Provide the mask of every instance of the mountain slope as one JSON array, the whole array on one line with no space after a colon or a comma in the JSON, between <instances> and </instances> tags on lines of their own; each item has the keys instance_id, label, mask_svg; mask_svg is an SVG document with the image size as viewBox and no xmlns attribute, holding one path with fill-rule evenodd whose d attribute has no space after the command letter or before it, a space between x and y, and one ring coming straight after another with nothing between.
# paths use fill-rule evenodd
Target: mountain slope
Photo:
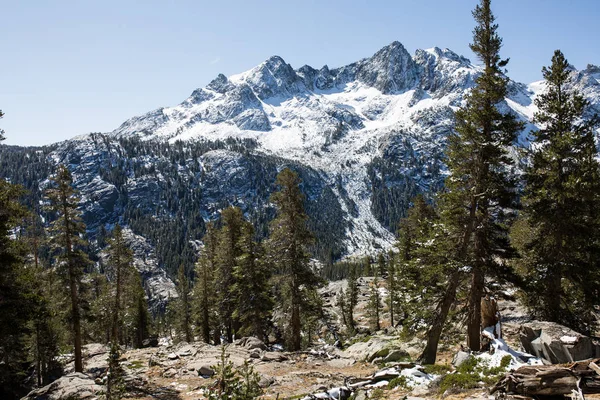
<instances>
[{"instance_id":1,"label":"mountain slope","mask_svg":"<svg viewBox=\"0 0 600 400\"><path fill-rule=\"evenodd\" d=\"M418 50L411 56L399 42L393 42L368 58L337 68L303 66L295 70L280 57L274 56L249 71L229 77L219 75L205 87L197 89L179 105L158 109L130 119L110 133L85 135L42 149L1 148L0 175L24 184L36 193L45 186L48 175L58 163L68 164L82 194L82 207L91 238L100 240L104 230L118 221L126 225L154 247L159 266L172 274L182 261L191 267L197 243L203 233L205 221L217 218L220 209L230 204L239 205L257 226L259 235L265 236L274 213L269 198L277 172L286 165L297 170L303 179L310 225L316 235L315 255L324 261L391 248L398 222L417 193L433 193L442 187L445 171L443 156L447 135L454 129L453 113L473 86L480 69L468 60L447 49ZM545 88L542 82L527 85L511 81L504 108L528 122L535 112L534 99ZM600 110L600 67L589 66L585 70L572 72L572 83ZM526 146L529 124L515 145Z\"/></svg>"}]
</instances>

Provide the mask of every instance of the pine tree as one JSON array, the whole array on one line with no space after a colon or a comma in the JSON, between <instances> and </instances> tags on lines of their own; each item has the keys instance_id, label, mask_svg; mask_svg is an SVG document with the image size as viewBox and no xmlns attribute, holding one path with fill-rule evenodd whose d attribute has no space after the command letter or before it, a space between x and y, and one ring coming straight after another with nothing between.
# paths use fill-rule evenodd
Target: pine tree
<instances>
[{"instance_id":1,"label":"pine tree","mask_svg":"<svg viewBox=\"0 0 600 400\"><path fill-rule=\"evenodd\" d=\"M307 291L307 299L306 304L301 315L301 324L305 333L303 338L302 345L305 348L309 347L313 345L314 336L320 326L326 318L323 311L323 304L322 299L318 292L316 285Z\"/></svg>"},{"instance_id":2,"label":"pine tree","mask_svg":"<svg viewBox=\"0 0 600 400\"><path fill-rule=\"evenodd\" d=\"M287 348L292 351L301 349L301 337L303 313L311 311L310 294L318 283L318 279L311 269L309 264L310 256L308 252L308 246L313 242L313 237L307 226L307 217L303 206L304 197L300 189L301 181L296 173L285 167L278 175L276 181L279 190L270 197L277 208L277 216L271 223L271 231L268 246L274 265L281 275L282 291L282 309L284 316Z\"/></svg>"},{"instance_id":3,"label":"pine tree","mask_svg":"<svg viewBox=\"0 0 600 400\"><path fill-rule=\"evenodd\" d=\"M134 270L133 263L133 253L126 243L121 226L118 223L113 230L111 238L109 240L109 246L108 253L109 255L106 273L110 280L114 289L111 293L113 297L111 339L112 343L119 343L121 336L123 322L122 310L124 306L124 291L130 286L129 282L137 271Z\"/></svg>"},{"instance_id":4,"label":"pine tree","mask_svg":"<svg viewBox=\"0 0 600 400\"><path fill-rule=\"evenodd\" d=\"M434 208L428 204L423 195L419 193L412 201L411 207L408 212L406 217L400 221L396 246L398 250L398 258L400 263L408 263L414 258L416 249L423 243L422 240L430 237L431 224L427 222L432 220L436 213Z\"/></svg>"},{"instance_id":5,"label":"pine tree","mask_svg":"<svg viewBox=\"0 0 600 400\"><path fill-rule=\"evenodd\" d=\"M110 343L112 339L112 335L114 323L114 300L115 296L112 286L105 275L98 272L93 272L89 277L91 284L91 290L93 299L91 303L91 314L94 316L91 328L86 329L91 332L92 340L96 342Z\"/></svg>"},{"instance_id":6,"label":"pine tree","mask_svg":"<svg viewBox=\"0 0 600 400\"><path fill-rule=\"evenodd\" d=\"M267 331L270 321L274 302L271 293L271 288L269 284L271 276L271 269L262 256L262 249L254 240L254 229L251 223L244 221L241 228L241 235L237 244L241 252L237 258L233 273L235 283L232 292L236 300L236 305L233 315L240 325L239 332L241 336L256 336L267 342Z\"/></svg>"},{"instance_id":7,"label":"pine tree","mask_svg":"<svg viewBox=\"0 0 600 400\"><path fill-rule=\"evenodd\" d=\"M125 372L120 362L121 354L121 350L117 342L113 341L110 349L108 361L108 370L106 386L106 400L120 400L125 393L125 384L124 382Z\"/></svg>"},{"instance_id":8,"label":"pine tree","mask_svg":"<svg viewBox=\"0 0 600 400\"><path fill-rule=\"evenodd\" d=\"M456 112L456 133L450 135L446 161L450 174L446 181L446 190L441 197L442 217L447 240L452 244L449 249L456 268L448 274L447 292L439 304L439 315L434 325L443 326L454 299L460 280L461 265L470 265L470 276L467 315L467 345L473 350L480 351L480 302L483 292L485 275L492 273L498 268L498 260L508 257L511 251L508 239L505 210L516 207L515 181L507 174L512 163L506 148L513 143L522 125L513 114L503 114L498 107L506 96L508 79L502 70L509 60L501 60L499 53L502 41L497 32L498 27L491 10L490 0L482 0L472 13L477 24L473 32L473 42L470 47L483 64L483 70L470 94L466 98L466 105ZM427 346L434 354L428 356L428 361L435 360L438 338L436 329L430 332L427 340L436 346Z\"/></svg>"},{"instance_id":9,"label":"pine tree","mask_svg":"<svg viewBox=\"0 0 600 400\"><path fill-rule=\"evenodd\" d=\"M356 269L354 266L351 266L348 278L348 286L346 291L347 307L347 314L346 318L348 331L351 335L355 333L356 327L354 319L354 310L357 305L358 301L358 289Z\"/></svg>"},{"instance_id":10,"label":"pine tree","mask_svg":"<svg viewBox=\"0 0 600 400\"><path fill-rule=\"evenodd\" d=\"M389 256L389 260L387 266L387 287L389 295L388 294L387 303L390 314L390 324L393 328L397 320L395 319L396 315L395 314L398 309L398 282L396 272L395 258L393 253L390 250Z\"/></svg>"},{"instance_id":11,"label":"pine tree","mask_svg":"<svg viewBox=\"0 0 600 400\"><path fill-rule=\"evenodd\" d=\"M177 290L178 297L175 302L175 312L177 323L178 333L183 335L183 339L188 343L193 342L192 328L191 324L192 320L191 310L190 287L188 278L183 265L181 265L178 270L176 290Z\"/></svg>"},{"instance_id":12,"label":"pine tree","mask_svg":"<svg viewBox=\"0 0 600 400\"><path fill-rule=\"evenodd\" d=\"M222 211L221 217L222 227L219 233L216 251L216 262L217 270L216 274L217 300L220 320L225 332L228 342L231 343L238 327L238 322L234 320L235 298L232 293L233 288L236 282L233 273L236 263L236 259L241 255L241 251L239 247L239 240L241 236L241 230L244 220L242 211L237 207L229 207Z\"/></svg>"},{"instance_id":13,"label":"pine tree","mask_svg":"<svg viewBox=\"0 0 600 400\"><path fill-rule=\"evenodd\" d=\"M251 365L246 362L239 368L236 369L233 364L229 359L225 346L222 346L220 361L216 366L212 367L215 371L215 375L216 381L212 387L209 387L207 399L212 400L252 400L258 398L262 394L262 390L259 385L260 379L260 375L256 373Z\"/></svg>"},{"instance_id":14,"label":"pine tree","mask_svg":"<svg viewBox=\"0 0 600 400\"><path fill-rule=\"evenodd\" d=\"M217 233L212 223L209 223L205 234L202 240L203 244L196 266L195 274L196 276L193 291L193 296L195 300L195 308L197 311L197 318L202 337L205 343L210 343L211 337L211 327L214 331L218 331L216 311L214 305L216 301L215 283L216 261Z\"/></svg>"},{"instance_id":15,"label":"pine tree","mask_svg":"<svg viewBox=\"0 0 600 400\"><path fill-rule=\"evenodd\" d=\"M427 333L428 341L420 360L425 364L431 364L435 363L438 341L444 327L443 321L439 317L443 311L447 317L449 311L455 300L457 286L459 281L454 273L457 267L456 263L449 256L454 250L452 242L448 241L439 217L434 207L428 204L422 196L416 196L406 218L401 221L397 245L399 251L398 256L398 283L402 295L399 302L403 313L402 323L405 332L410 335L416 334L419 326L429 326ZM435 308L422 306L425 304L434 304Z\"/></svg>"},{"instance_id":16,"label":"pine tree","mask_svg":"<svg viewBox=\"0 0 600 400\"><path fill-rule=\"evenodd\" d=\"M140 274L135 271L132 275L128 283L128 288L126 291L126 312L125 325L130 327L133 345L137 348L141 348L145 339L149 336L150 315L148 309L148 305L145 292Z\"/></svg>"},{"instance_id":17,"label":"pine tree","mask_svg":"<svg viewBox=\"0 0 600 400\"><path fill-rule=\"evenodd\" d=\"M336 300L336 306L339 308L340 314L342 318L342 323L349 331L348 312L348 306L346 298L345 290L342 289L338 294Z\"/></svg>"},{"instance_id":18,"label":"pine tree","mask_svg":"<svg viewBox=\"0 0 600 400\"><path fill-rule=\"evenodd\" d=\"M386 271L386 261L384 253L383 252L378 254L377 261L377 274L379 277L383 277L385 275Z\"/></svg>"},{"instance_id":19,"label":"pine tree","mask_svg":"<svg viewBox=\"0 0 600 400\"><path fill-rule=\"evenodd\" d=\"M594 302L598 298L599 276L599 240L600 178L596 147L594 141L594 130L600 123L598 115L588 116L589 103L577 91L569 89L571 69L562 52L558 50L554 53L551 66L542 68L548 91L537 96L535 103L539 110L534 117L534 122L542 128L532 133L534 138L525 177L526 182L523 214L521 218L527 226L527 239L521 250L527 270L527 282L532 282L526 293L527 303L540 318L565 324L590 333L591 329L592 313Z\"/></svg>"},{"instance_id":20,"label":"pine tree","mask_svg":"<svg viewBox=\"0 0 600 400\"><path fill-rule=\"evenodd\" d=\"M85 233L85 226L81 218L81 213L78 209L78 201L77 193L73 186L73 180L71 174L67 168L61 165L52 180L53 186L47 192L47 196L50 201L51 209L59 216L51 225L52 241L58 253L56 260L57 267L60 275L65 279L69 292L71 311L71 323L74 346L75 364L75 372L83 372L82 353L81 310L80 300L81 280L84 269L90 262L84 250L88 243L82 238Z\"/></svg>"},{"instance_id":21,"label":"pine tree","mask_svg":"<svg viewBox=\"0 0 600 400\"><path fill-rule=\"evenodd\" d=\"M370 287L369 300L368 305L370 317L370 324L371 330L375 331L375 332L380 330L380 322L381 300L381 295L379 289L379 280L378 269L375 269L373 281Z\"/></svg>"},{"instance_id":22,"label":"pine tree","mask_svg":"<svg viewBox=\"0 0 600 400\"><path fill-rule=\"evenodd\" d=\"M363 261L363 276L372 276L371 259L371 257L367 255L365 255Z\"/></svg>"},{"instance_id":23,"label":"pine tree","mask_svg":"<svg viewBox=\"0 0 600 400\"><path fill-rule=\"evenodd\" d=\"M20 397L23 393L22 383L25 377L25 372L22 366L26 359L26 344L24 340L28 332L27 326L31 311L30 286L31 284L23 273L23 266L25 253L22 244L14 238L13 231L26 214L26 210L18 203L23 193L22 189L3 180L0 180L0 397L7 398Z\"/></svg>"},{"instance_id":24,"label":"pine tree","mask_svg":"<svg viewBox=\"0 0 600 400\"><path fill-rule=\"evenodd\" d=\"M60 326L61 322L57 312L53 311L57 308L56 300L53 297L55 288L54 275L40 265L34 264L31 269L31 276L30 280L34 292L33 297L33 313L30 322L30 351L33 356L38 387L48 384L62 373L62 368L58 360L59 352L59 345L61 341L61 330Z\"/></svg>"}]
</instances>

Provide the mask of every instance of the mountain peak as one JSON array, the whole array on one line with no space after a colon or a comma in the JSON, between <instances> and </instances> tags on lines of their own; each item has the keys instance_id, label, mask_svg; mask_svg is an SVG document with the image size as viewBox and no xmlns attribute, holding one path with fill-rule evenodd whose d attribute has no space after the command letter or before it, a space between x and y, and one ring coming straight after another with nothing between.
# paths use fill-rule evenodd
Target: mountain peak
<instances>
[{"instance_id":1,"label":"mountain peak","mask_svg":"<svg viewBox=\"0 0 600 400\"><path fill-rule=\"evenodd\" d=\"M418 82L418 77L417 68L411 56L402 44L398 41L394 41L377 52L370 58L364 60L356 77L361 81L380 90L384 93L389 93L400 92L411 89Z\"/></svg>"},{"instance_id":2,"label":"mountain peak","mask_svg":"<svg viewBox=\"0 0 600 400\"><path fill-rule=\"evenodd\" d=\"M220 73L217 77L210 82L206 87L208 89L213 90L219 93L224 93L231 85L228 79L224 74Z\"/></svg>"},{"instance_id":3,"label":"mountain peak","mask_svg":"<svg viewBox=\"0 0 600 400\"><path fill-rule=\"evenodd\" d=\"M586 68L586 72L591 73L600 73L600 66L599 66L592 64L588 64Z\"/></svg>"},{"instance_id":4,"label":"mountain peak","mask_svg":"<svg viewBox=\"0 0 600 400\"><path fill-rule=\"evenodd\" d=\"M277 55L273 55L263 62L263 64L265 64L270 67L274 67L276 68L282 65L287 65L287 64L283 58Z\"/></svg>"},{"instance_id":5,"label":"mountain peak","mask_svg":"<svg viewBox=\"0 0 600 400\"><path fill-rule=\"evenodd\" d=\"M280 56L274 55L266 60L258 66L235 79L240 79L250 86L260 99L264 100L268 98L280 95L289 95L297 92L298 88L296 83L299 79L292 67L283 60Z\"/></svg>"}]
</instances>

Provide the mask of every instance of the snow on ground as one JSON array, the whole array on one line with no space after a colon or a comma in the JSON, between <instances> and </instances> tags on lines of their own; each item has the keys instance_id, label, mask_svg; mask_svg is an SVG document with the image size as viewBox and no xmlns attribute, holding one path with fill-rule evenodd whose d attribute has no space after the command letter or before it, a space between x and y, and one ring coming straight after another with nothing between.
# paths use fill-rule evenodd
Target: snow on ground
<instances>
[{"instance_id":1,"label":"snow on ground","mask_svg":"<svg viewBox=\"0 0 600 400\"><path fill-rule=\"evenodd\" d=\"M508 356L512 357L506 370L515 369L524 365L543 365L542 360L530 354L514 350L501 338L496 338L494 334L494 327L489 327L483 330L482 334L490 339L491 339L491 346L493 349L493 353L481 353L476 356L477 359L486 362L489 367L496 367L500 366L504 357Z\"/></svg>"}]
</instances>

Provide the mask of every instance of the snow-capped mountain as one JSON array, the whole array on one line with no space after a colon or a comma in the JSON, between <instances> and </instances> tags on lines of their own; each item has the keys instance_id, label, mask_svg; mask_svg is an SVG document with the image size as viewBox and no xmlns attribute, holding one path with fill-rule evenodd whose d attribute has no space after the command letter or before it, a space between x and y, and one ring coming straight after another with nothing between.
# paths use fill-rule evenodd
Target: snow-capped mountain
<instances>
[{"instance_id":1,"label":"snow-capped mountain","mask_svg":"<svg viewBox=\"0 0 600 400\"><path fill-rule=\"evenodd\" d=\"M275 55L249 71L228 77L219 75L205 87L197 89L179 105L158 109L130 119L110 133L84 135L43 150L22 150L24 163L68 164L83 195L82 204L92 237L104 227L120 221L154 245L159 263L172 270L169 249L154 232L171 235L178 253L192 252L193 246L186 245L199 239L206 220L216 218L220 209L229 204L239 205L264 234L273 210L268 200L277 171L288 165L299 172L303 181L311 227L316 233L318 255L323 259L371 253L390 248L394 240L394 232L412 197L419 192L429 193L441 188L444 176L443 154L448 133L453 129L453 113L473 86L481 68L448 49L417 50L413 56L398 42L393 42L370 57L339 68L303 66L296 69ZM511 81L504 107L529 122L535 111L534 99L544 88L543 81L528 85ZM584 70L572 72L572 84L592 102L595 110L600 111L600 68L590 65ZM19 181L27 178L15 175L20 170L0 165L0 175ZM36 182L42 182L50 171L50 166L35 176ZM515 145L527 145L528 126ZM540 59L540 68L549 61Z\"/></svg>"},{"instance_id":2,"label":"snow-capped mountain","mask_svg":"<svg viewBox=\"0 0 600 400\"><path fill-rule=\"evenodd\" d=\"M391 206L400 201L406 205L409 197L420 191L428 191L440 185L442 177L440 160L445 138L453 124L452 108L458 106L479 71L470 61L446 49L419 50L412 57L399 42L393 42L369 58L335 69L304 66L295 70L280 57L274 56L249 71L227 78L221 74L205 87L195 90L189 98L175 107L162 108L128 120L110 135L119 138L136 136L149 140L183 141L223 139L227 137L252 139L258 143L255 152L294 161L317 170L338 198L347 197L340 203L341 210L348 220L344 240L347 254L366 253L390 246L394 235L388 230L396 225L399 214L391 218L384 215L387 202ZM529 98L530 94L525 87L515 86L517 96ZM405 198L399 200L391 191L402 186ZM374 212L373 207L379 201L382 210ZM374 195L374 186L381 188L381 193Z\"/></svg>"}]
</instances>

